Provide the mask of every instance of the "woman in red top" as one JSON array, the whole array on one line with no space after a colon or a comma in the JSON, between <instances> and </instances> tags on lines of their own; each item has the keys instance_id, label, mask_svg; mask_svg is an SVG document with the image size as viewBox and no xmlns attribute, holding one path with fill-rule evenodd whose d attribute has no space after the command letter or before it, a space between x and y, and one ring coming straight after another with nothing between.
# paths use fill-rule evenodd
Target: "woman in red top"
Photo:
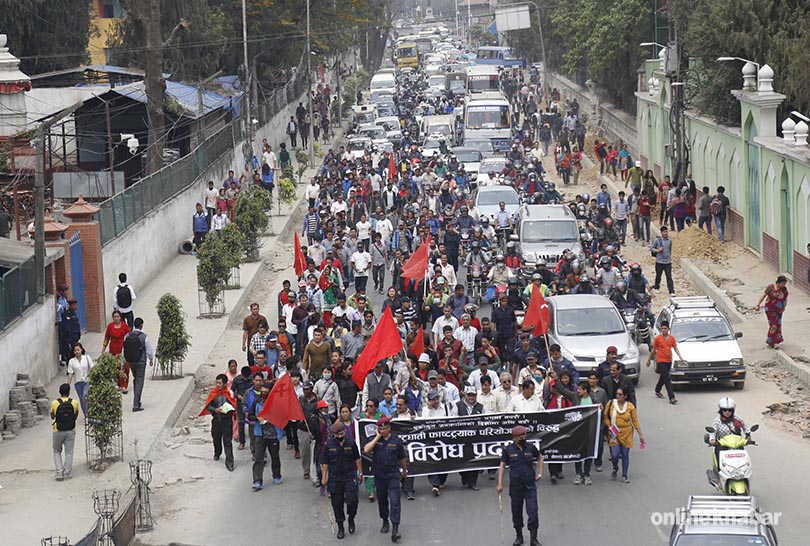
<instances>
[{"instance_id":1,"label":"woman in red top","mask_svg":"<svg viewBox=\"0 0 810 546\"><path fill-rule=\"evenodd\" d=\"M119 390L126 395L128 387L130 366L129 363L125 362L122 355L124 338L130 331L128 325L122 321L121 313L116 309L112 314L113 321L108 324L105 332L102 351L102 355L109 349L110 354L117 356L121 356L121 373L118 380Z\"/></svg>"}]
</instances>

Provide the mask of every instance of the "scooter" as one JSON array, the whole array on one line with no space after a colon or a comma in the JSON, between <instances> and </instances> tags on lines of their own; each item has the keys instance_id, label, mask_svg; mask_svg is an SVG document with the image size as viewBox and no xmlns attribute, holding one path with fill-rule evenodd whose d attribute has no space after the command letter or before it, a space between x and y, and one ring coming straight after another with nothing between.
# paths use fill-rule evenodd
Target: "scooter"
<instances>
[{"instance_id":1,"label":"scooter","mask_svg":"<svg viewBox=\"0 0 810 546\"><path fill-rule=\"evenodd\" d=\"M718 462L713 455L713 468L706 471L709 482L721 494L732 496L743 495L750 495L750 482L752 475L751 461L746 446L751 445L757 445L755 441L750 439L750 434L745 436L733 434L729 434L717 441L720 447ZM705 434L704 439L705 443L714 449L709 442L709 435ZM704 429L709 433L715 433L715 429L709 426ZM756 424L751 427L750 432L757 431L760 425Z\"/></svg>"}]
</instances>

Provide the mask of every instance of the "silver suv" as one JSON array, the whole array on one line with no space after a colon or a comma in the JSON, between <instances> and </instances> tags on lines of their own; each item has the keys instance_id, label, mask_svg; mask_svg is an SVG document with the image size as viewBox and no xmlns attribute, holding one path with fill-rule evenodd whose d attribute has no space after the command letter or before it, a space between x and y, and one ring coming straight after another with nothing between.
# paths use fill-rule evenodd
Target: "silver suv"
<instances>
[{"instance_id":1,"label":"silver suv","mask_svg":"<svg viewBox=\"0 0 810 546\"><path fill-rule=\"evenodd\" d=\"M678 512L679 520L673 525L670 535L669 546L779 546L775 531L767 515L758 508L753 496L691 496L687 505Z\"/></svg>"},{"instance_id":2,"label":"silver suv","mask_svg":"<svg viewBox=\"0 0 810 546\"><path fill-rule=\"evenodd\" d=\"M570 250L581 259L584 257L577 220L573 212L566 205L523 205L518 213L517 233L519 237L520 250L524 261L524 267L531 272L539 260L545 260L552 269L561 258L565 250Z\"/></svg>"}]
</instances>

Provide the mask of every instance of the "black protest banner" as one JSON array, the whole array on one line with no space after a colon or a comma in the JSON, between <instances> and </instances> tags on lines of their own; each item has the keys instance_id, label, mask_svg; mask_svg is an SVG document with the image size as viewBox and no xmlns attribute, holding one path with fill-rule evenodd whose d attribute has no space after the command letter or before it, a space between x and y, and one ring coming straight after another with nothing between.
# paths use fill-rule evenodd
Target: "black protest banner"
<instances>
[{"instance_id":1,"label":"black protest banner","mask_svg":"<svg viewBox=\"0 0 810 546\"><path fill-rule=\"evenodd\" d=\"M527 440L540 448L546 462L573 462L595 457L597 452L597 439L600 428L601 410L597 404L535 413L508 413L436 418L398 419L391 421L392 433L403 440L409 464L409 476L415 476L497 468L500 462L501 448L512 441L512 427L521 425L527 428ZM376 435L376 421L369 419L361 419L358 424L358 442L361 450ZM363 454L364 474L370 475L371 454Z\"/></svg>"}]
</instances>

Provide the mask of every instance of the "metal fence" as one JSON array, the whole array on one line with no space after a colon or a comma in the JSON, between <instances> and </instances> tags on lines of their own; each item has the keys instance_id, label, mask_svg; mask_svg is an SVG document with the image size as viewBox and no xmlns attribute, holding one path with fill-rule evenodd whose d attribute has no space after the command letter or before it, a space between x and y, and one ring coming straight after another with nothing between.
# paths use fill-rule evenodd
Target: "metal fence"
<instances>
[{"instance_id":1,"label":"metal fence","mask_svg":"<svg viewBox=\"0 0 810 546\"><path fill-rule=\"evenodd\" d=\"M99 205L100 209L98 215L101 231L101 243L105 245L123 233L147 214L190 186L202 175L211 164L230 151L243 139L242 118L234 120L225 127L204 141L187 155L168 165L153 174L143 178ZM260 124L265 124L306 90L305 72L302 71L283 87L274 90L266 100L258 105L258 117Z\"/></svg>"},{"instance_id":2,"label":"metal fence","mask_svg":"<svg viewBox=\"0 0 810 546\"><path fill-rule=\"evenodd\" d=\"M37 302L37 281L36 270L33 256L27 261L8 271L0 278L0 331L4 330L9 324L22 315L24 311Z\"/></svg>"}]
</instances>

